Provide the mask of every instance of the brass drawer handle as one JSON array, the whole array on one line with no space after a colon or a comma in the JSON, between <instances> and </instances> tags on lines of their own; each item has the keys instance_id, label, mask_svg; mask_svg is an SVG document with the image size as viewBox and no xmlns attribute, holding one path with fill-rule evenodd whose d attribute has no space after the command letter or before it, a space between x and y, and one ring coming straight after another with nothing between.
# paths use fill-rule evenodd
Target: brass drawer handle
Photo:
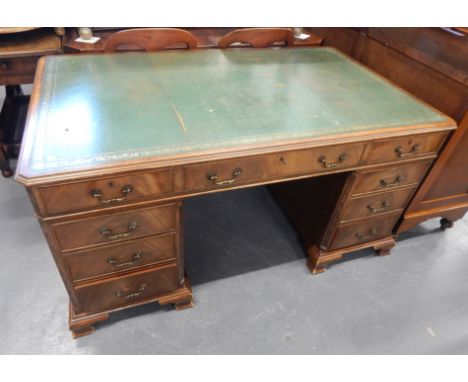
<instances>
[{"instance_id":1,"label":"brass drawer handle","mask_svg":"<svg viewBox=\"0 0 468 382\"><path fill-rule=\"evenodd\" d=\"M117 260L113 257L111 257L107 258L106 262L109 264L114 266L118 268L135 264L137 262L140 260L143 254L141 251L133 253L132 259L125 262L117 262Z\"/></svg>"},{"instance_id":2,"label":"brass drawer handle","mask_svg":"<svg viewBox=\"0 0 468 382\"><path fill-rule=\"evenodd\" d=\"M105 237L112 240L115 239L124 238L129 236L138 226L138 222L134 221L130 221L128 225L128 231L120 233L113 233L112 230L105 226L100 228L100 233Z\"/></svg>"},{"instance_id":3,"label":"brass drawer handle","mask_svg":"<svg viewBox=\"0 0 468 382\"><path fill-rule=\"evenodd\" d=\"M388 182L383 179L380 180L380 184L384 187L386 188L398 186L404 179L402 176L397 176L394 181L395 182Z\"/></svg>"},{"instance_id":4,"label":"brass drawer handle","mask_svg":"<svg viewBox=\"0 0 468 382\"><path fill-rule=\"evenodd\" d=\"M399 145L396 149L395 147L395 152L396 152L398 157L403 158L408 157L414 155L418 152L420 148L420 144L416 144L412 146L411 151L404 153L402 147L400 146Z\"/></svg>"},{"instance_id":5,"label":"brass drawer handle","mask_svg":"<svg viewBox=\"0 0 468 382\"><path fill-rule=\"evenodd\" d=\"M116 294L117 296L126 299L131 299L137 297L143 293L147 286L146 284L141 284L135 292L129 292L117 291Z\"/></svg>"},{"instance_id":6,"label":"brass drawer handle","mask_svg":"<svg viewBox=\"0 0 468 382\"><path fill-rule=\"evenodd\" d=\"M217 185L223 185L230 184L234 183L241 174L242 173L242 169L241 168L237 168L233 170L232 177L233 178L221 181L217 181L218 177L214 171L210 171L207 175L207 178L213 183Z\"/></svg>"},{"instance_id":7,"label":"brass drawer handle","mask_svg":"<svg viewBox=\"0 0 468 382\"><path fill-rule=\"evenodd\" d=\"M91 196L97 199L100 203L104 204L108 204L120 202L126 199L129 193L133 191L133 186L129 184L125 184L127 185L124 185L121 191L122 196L120 197L108 199L102 199L103 194L101 189L94 189L90 191Z\"/></svg>"},{"instance_id":8,"label":"brass drawer handle","mask_svg":"<svg viewBox=\"0 0 468 382\"><path fill-rule=\"evenodd\" d=\"M384 200L381 204L381 206L379 207L375 207L371 205L367 205L368 210L373 213L383 211L389 206L390 206L390 201L386 200Z\"/></svg>"},{"instance_id":9,"label":"brass drawer handle","mask_svg":"<svg viewBox=\"0 0 468 382\"><path fill-rule=\"evenodd\" d=\"M333 163L329 163L324 155L322 155L318 158L318 162L322 164L324 168L335 168L341 166L348 156L346 153L344 153L340 155L337 162Z\"/></svg>"},{"instance_id":10,"label":"brass drawer handle","mask_svg":"<svg viewBox=\"0 0 468 382\"><path fill-rule=\"evenodd\" d=\"M368 234L364 234L358 233L355 235L359 240L365 240L373 238L376 234L377 233L377 229L375 227L371 229Z\"/></svg>"},{"instance_id":11,"label":"brass drawer handle","mask_svg":"<svg viewBox=\"0 0 468 382\"><path fill-rule=\"evenodd\" d=\"M10 66L8 61L4 61L0 63L0 65L1 69L6 70L8 70Z\"/></svg>"}]
</instances>

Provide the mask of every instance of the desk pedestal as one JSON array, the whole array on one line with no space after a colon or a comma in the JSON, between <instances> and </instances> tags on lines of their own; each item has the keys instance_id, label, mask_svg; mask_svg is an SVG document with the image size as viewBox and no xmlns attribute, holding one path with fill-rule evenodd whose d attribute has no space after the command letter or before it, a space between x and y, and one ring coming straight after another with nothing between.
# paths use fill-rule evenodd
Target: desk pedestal
<instances>
[{"instance_id":1,"label":"desk pedestal","mask_svg":"<svg viewBox=\"0 0 468 382\"><path fill-rule=\"evenodd\" d=\"M367 248L374 248L380 256L387 255L395 244L393 231L403 211L414 192L417 184L427 170L429 161L422 161L402 165L377 167L370 170L360 170L272 185L271 190L300 233L308 256L307 266L313 274L323 273L328 264L340 260L345 254Z\"/></svg>"}]
</instances>

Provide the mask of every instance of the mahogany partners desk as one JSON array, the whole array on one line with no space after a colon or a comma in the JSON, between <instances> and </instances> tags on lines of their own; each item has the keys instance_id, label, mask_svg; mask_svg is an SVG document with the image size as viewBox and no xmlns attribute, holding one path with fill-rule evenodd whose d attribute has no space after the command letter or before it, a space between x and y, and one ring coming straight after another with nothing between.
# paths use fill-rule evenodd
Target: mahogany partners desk
<instances>
[{"instance_id":1,"label":"mahogany partners desk","mask_svg":"<svg viewBox=\"0 0 468 382\"><path fill-rule=\"evenodd\" d=\"M69 325L75 337L91 333L96 322L107 319L110 312L149 302L172 303L179 309L192 306L192 292L184 271L182 213L183 199L196 195L269 183L303 235L311 272L321 272L326 264L351 251L372 246L381 254L387 254L395 242L391 232L450 131L456 128L454 121L410 96L332 48L244 49L49 57L39 62L16 179L26 186L70 299Z\"/></svg>"}]
</instances>

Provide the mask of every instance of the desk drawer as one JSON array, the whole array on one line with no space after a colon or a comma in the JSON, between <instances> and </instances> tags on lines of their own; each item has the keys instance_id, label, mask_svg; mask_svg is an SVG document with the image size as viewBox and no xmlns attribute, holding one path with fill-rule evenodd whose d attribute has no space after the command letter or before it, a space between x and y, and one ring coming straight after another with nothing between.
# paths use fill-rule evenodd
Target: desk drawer
<instances>
[{"instance_id":1,"label":"desk drawer","mask_svg":"<svg viewBox=\"0 0 468 382\"><path fill-rule=\"evenodd\" d=\"M71 275L74 282L81 281L92 278L105 276L124 271L132 270L170 260L176 260L175 233L171 233L161 235L103 247L97 249L75 253L65 255L65 259Z\"/></svg>"},{"instance_id":2,"label":"desk drawer","mask_svg":"<svg viewBox=\"0 0 468 382\"><path fill-rule=\"evenodd\" d=\"M277 155L277 170L279 175L291 175L308 173L313 172L329 172L359 165L364 148L362 144L345 145L293 151Z\"/></svg>"},{"instance_id":3,"label":"desk drawer","mask_svg":"<svg viewBox=\"0 0 468 382\"><path fill-rule=\"evenodd\" d=\"M360 244L387 237L392 235L392 231L401 213L389 215L368 219L361 223L352 223L340 226L337 231L331 246L328 250L332 250Z\"/></svg>"},{"instance_id":4,"label":"desk drawer","mask_svg":"<svg viewBox=\"0 0 468 382\"><path fill-rule=\"evenodd\" d=\"M101 178L87 181L77 182L39 188L38 192L42 207L41 213L45 216L78 211L89 209L103 208L117 205L126 204L147 198L156 197L160 195L169 193L173 191L173 176L171 170L161 170L163 171L146 172L131 174L122 176Z\"/></svg>"},{"instance_id":5,"label":"desk drawer","mask_svg":"<svg viewBox=\"0 0 468 382\"><path fill-rule=\"evenodd\" d=\"M212 162L188 166L184 167L184 186L185 190L195 190L209 188L215 188L231 186L234 187L239 183L243 183L247 181L253 181L271 177L275 175L275 169L271 162L271 157L267 156L261 156L259 157L241 158L237 159Z\"/></svg>"},{"instance_id":6,"label":"desk drawer","mask_svg":"<svg viewBox=\"0 0 468 382\"><path fill-rule=\"evenodd\" d=\"M176 215L176 208L174 204L170 204L160 206L117 213L90 218L78 219L70 221L57 223L51 223L59 245L62 250L75 250L101 244L106 244L155 234L169 231L175 229Z\"/></svg>"},{"instance_id":7,"label":"desk drawer","mask_svg":"<svg viewBox=\"0 0 468 382\"><path fill-rule=\"evenodd\" d=\"M414 189L413 187L404 189L380 193L369 196L363 196L350 199L347 203L341 221L344 222L357 219L371 217L377 215L394 211L401 210L406 204Z\"/></svg>"},{"instance_id":8,"label":"desk drawer","mask_svg":"<svg viewBox=\"0 0 468 382\"><path fill-rule=\"evenodd\" d=\"M432 161L423 161L382 169L369 171L359 172L352 193L355 195L379 191L383 191L410 185L415 185L419 183L426 172Z\"/></svg>"},{"instance_id":9,"label":"desk drawer","mask_svg":"<svg viewBox=\"0 0 468 382\"><path fill-rule=\"evenodd\" d=\"M404 160L411 159L428 155L435 155L440 148L447 134L445 133L436 133L434 134L423 134L391 139L380 140L373 143L363 159L366 164L375 163Z\"/></svg>"},{"instance_id":10,"label":"desk drawer","mask_svg":"<svg viewBox=\"0 0 468 382\"><path fill-rule=\"evenodd\" d=\"M177 288L177 265L173 263L154 269L154 268L120 277L110 281L104 281L91 284L85 284L75 288L76 293L81 309L87 313L91 313L133 304L143 300L155 297L172 291Z\"/></svg>"},{"instance_id":11,"label":"desk drawer","mask_svg":"<svg viewBox=\"0 0 468 382\"><path fill-rule=\"evenodd\" d=\"M272 177L281 176L297 175L318 172L329 172L359 165L364 148L362 144L327 147L311 149L298 150L277 154L207 163L198 165L186 166L184 170L185 190L194 190L206 188L234 186L239 183L265 179Z\"/></svg>"}]
</instances>

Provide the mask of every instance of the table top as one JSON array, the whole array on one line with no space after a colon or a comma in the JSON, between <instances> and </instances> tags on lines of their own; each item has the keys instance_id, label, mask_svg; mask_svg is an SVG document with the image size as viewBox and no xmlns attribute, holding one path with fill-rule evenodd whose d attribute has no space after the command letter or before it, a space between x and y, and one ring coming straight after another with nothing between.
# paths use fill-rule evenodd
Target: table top
<instances>
[{"instance_id":1,"label":"table top","mask_svg":"<svg viewBox=\"0 0 468 382\"><path fill-rule=\"evenodd\" d=\"M332 141L345 137L370 137L374 134L401 129L411 132L428 126L455 127L452 120L410 96L332 48L281 48L277 49L245 49L178 51L47 57L40 63L31 102L17 178L33 178L58 173L82 173L97 168L117 168L121 163L141 162L166 165L173 159L207 158L211 153L231 153L253 148L276 149L295 143Z\"/></svg>"}]
</instances>

